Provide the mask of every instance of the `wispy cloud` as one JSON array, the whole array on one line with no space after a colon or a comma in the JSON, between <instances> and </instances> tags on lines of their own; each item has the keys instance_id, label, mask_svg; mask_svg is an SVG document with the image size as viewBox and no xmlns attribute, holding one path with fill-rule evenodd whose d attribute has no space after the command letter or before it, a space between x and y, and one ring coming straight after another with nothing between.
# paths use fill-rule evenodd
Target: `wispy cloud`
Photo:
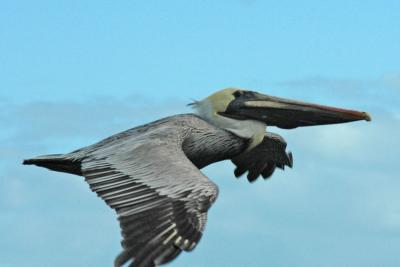
<instances>
[{"instance_id":1,"label":"wispy cloud","mask_svg":"<svg viewBox=\"0 0 400 267\"><path fill-rule=\"evenodd\" d=\"M382 81L387 87L392 88L396 90L400 90L400 73L393 73L391 74L387 74L382 77Z\"/></svg>"},{"instance_id":2,"label":"wispy cloud","mask_svg":"<svg viewBox=\"0 0 400 267\"><path fill-rule=\"evenodd\" d=\"M318 260L309 252L318 247L331 247L318 251L320 258L329 258L334 265L340 266L342 262L332 259L345 255L352 266L362 266L366 262L381 264L386 256L393 259L395 251L386 246L366 245L381 243L389 235L397 235L400 231L400 202L396 188L400 188L400 183L393 163L397 157L400 141L393 137L400 135L400 119L395 112L387 112L388 102L380 97L377 102L385 106L381 108L375 106L369 111L373 117L373 121L330 126L302 128L288 131L268 128L272 131L279 132L288 142L288 147L294 154L295 164L293 169L277 171L271 179L250 184L244 179L236 180L233 175L233 166L228 162L217 164L203 171L220 186L220 197L211 210L206 232L200 245L190 256L180 257L174 264L178 266L191 266L194 261L199 266L220 266L221 262L208 260L208 255L214 251L221 251L221 260L228 264L262 266L257 247L261 247L269 252L268 260L276 266L288 266L300 262L305 266L314 266ZM83 102L33 102L22 104L2 102L0 116L2 149L0 153L0 208L5 211L0 222L1 235L12 248L18 247L21 251L34 251L38 256L30 260L36 262L45 261L56 264L57 261L68 262L70 255L81 255L83 266L96 265L108 266L119 250L119 233L114 213L92 194L82 178L19 165L25 156L62 152L89 144L118 131L168 115L189 111L185 107L185 101L177 100L158 102L137 96L130 99L93 99ZM7 255L5 264L12 263L24 265L25 261L8 248L1 246L2 255ZM97 250L83 256L80 251L92 246L93 242L97 244ZM63 239L63 250L52 249L47 245L56 243ZM354 256L361 251L378 251L381 257L374 257L375 253L367 253L362 257ZM97 259L99 254L106 255L110 262L104 263ZM370 96L360 93L359 101L363 101ZM292 255L286 260L281 257L282 253ZM355 82L356 90L363 90ZM358 101L347 99L352 105ZM342 242L347 242L350 246L343 246ZM229 251L241 251L240 255ZM26 221L31 223L13 223Z\"/></svg>"},{"instance_id":3,"label":"wispy cloud","mask_svg":"<svg viewBox=\"0 0 400 267\"><path fill-rule=\"evenodd\" d=\"M351 93L362 91L370 91L384 89L396 90L400 90L400 73L393 73L391 74L385 74L378 78L372 79L362 79L340 78L330 78L321 76L317 76L293 80L283 81L277 84L282 86L293 87L301 87L316 88L332 90L347 90Z\"/></svg>"},{"instance_id":4,"label":"wispy cloud","mask_svg":"<svg viewBox=\"0 0 400 267\"><path fill-rule=\"evenodd\" d=\"M319 98L323 97L325 101L338 102L346 105L350 103L357 103L358 106L368 106L379 107L383 110L395 111L399 111L400 93L400 73L384 74L381 77L368 79L346 78L332 78L319 76L283 81L276 84L276 85L289 90L294 94L299 96L303 96L307 98L315 97Z\"/></svg>"},{"instance_id":5,"label":"wispy cloud","mask_svg":"<svg viewBox=\"0 0 400 267\"><path fill-rule=\"evenodd\" d=\"M0 103L1 116L1 124L7 126L6 129L14 131L23 130L24 136L41 137L45 133L47 137L61 137L70 136L74 134L85 135L97 134L103 132L111 127L116 127L129 121L143 121L166 114L171 114L184 111L185 105L184 101L178 100L155 101L151 99L140 96L136 96L124 99L102 98L96 98L78 102L68 101L42 101L30 102L22 104L4 103Z\"/></svg>"}]
</instances>

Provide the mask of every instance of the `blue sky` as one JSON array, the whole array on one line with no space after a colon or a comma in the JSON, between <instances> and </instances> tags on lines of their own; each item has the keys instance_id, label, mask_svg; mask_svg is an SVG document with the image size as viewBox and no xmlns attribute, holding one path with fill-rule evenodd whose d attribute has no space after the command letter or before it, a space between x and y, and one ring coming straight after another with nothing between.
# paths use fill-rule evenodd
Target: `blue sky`
<instances>
[{"instance_id":1,"label":"blue sky","mask_svg":"<svg viewBox=\"0 0 400 267\"><path fill-rule=\"evenodd\" d=\"M0 7L0 266L110 266L119 251L119 228L113 211L92 193L82 178L20 165L21 159L43 154L67 152L95 142L113 133L165 116L191 111L184 105L194 99L200 99L223 87L238 86L270 94L368 111L374 119L371 123L360 122L349 124L297 129L289 131L267 128L285 137L294 156L294 169L276 172L271 180L248 184L245 179L236 180L233 175L233 166L229 161L205 168L204 172L220 186L219 199L211 209L205 235L194 252L182 255L169 266L213 267L218 266L400 266L398 251L400 244L400 182L396 166L400 145L400 32L400 1L206 1L22 1L2 0Z\"/></svg>"}]
</instances>

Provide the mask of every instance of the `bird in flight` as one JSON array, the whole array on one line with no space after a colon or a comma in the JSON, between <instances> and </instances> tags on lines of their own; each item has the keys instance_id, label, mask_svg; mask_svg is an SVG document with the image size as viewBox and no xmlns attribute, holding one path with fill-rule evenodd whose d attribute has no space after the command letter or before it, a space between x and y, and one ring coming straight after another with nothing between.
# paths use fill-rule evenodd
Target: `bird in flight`
<instances>
[{"instance_id":1,"label":"bird in flight","mask_svg":"<svg viewBox=\"0 0 400 267\"><path fill-rule=\"evenodd\" d=\"M368 113L313 104L280 98L235 88L229 88L217 92L200 101L196 101L190 104L195 110L195 114L181 114L165 118L115 134L99 142L66 154L57 154L42 156L24 160L23 164L31 164L47 168L51 170L84 176L91 189L111 207L116 210L123 238L121 242L123 249L114 262L114 267L119 267L126 264L131 267L151 267L168 263L174 259L183 251L192 251L199 242L205 227L208 210L217 198L219 188L203 174L199 169L216 162L229 159L237 166L233 173L237 178L247 172L247 178L251 183L261 176L265 179L271 176L276 168L292 167L293 163L292 153L286 151L286 143L280 135L265 131L268 125L286 129L307 126L342 123L360 120L371 121Z\"/></svg>"}]
</instances>

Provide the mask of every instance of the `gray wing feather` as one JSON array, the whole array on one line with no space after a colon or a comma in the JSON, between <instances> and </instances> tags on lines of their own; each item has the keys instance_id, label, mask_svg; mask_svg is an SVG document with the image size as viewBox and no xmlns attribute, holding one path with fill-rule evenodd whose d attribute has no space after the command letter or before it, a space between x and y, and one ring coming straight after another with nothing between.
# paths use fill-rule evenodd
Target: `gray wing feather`
<instances>
[{"instance_id":1,"label":"gray wing feather","mask_svg":"<svg viewBox=\"0 0 400 267\"><path fill-rule=\"evenodd\" d=\"M199 241L205 226L207 211L216 198L218 193L217 186L201 173L184 154L181 147L181 136L175 133L164 134L169 131L164 129L163 134L151 133L138 135L111 143L103 147L98 147L86 155L82 162L82 172L91 188L95 192L111 207L117 211L123 237L122 245L124 250L115 261L115 266L120 266L133 259L130 266L144 267L159 265L170 261L176 257L182 250L189 251L193 249Z\"/></svg>"}]
</instances>

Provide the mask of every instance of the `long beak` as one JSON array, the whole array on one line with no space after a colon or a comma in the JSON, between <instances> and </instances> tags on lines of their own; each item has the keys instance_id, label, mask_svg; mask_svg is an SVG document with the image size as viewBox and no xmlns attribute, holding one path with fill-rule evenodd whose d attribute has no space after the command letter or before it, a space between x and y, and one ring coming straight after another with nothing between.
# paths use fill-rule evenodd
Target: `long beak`
<instances>
[{"instance_id":1,"label":"long beak","mask_svg":"<svg viewBox=\"0 0 400 267\"><path fill-rule=\"evenodd\" d=\"M242 120L247 119L252 119L265 122L268 125L288 129L304 126L320 125L342 123L360 120L371 121L369 113L314 104L275 97L247 91L240 97L230 103L226 111L221 114L222 115Z\"/></svg>"}]
</instances>

